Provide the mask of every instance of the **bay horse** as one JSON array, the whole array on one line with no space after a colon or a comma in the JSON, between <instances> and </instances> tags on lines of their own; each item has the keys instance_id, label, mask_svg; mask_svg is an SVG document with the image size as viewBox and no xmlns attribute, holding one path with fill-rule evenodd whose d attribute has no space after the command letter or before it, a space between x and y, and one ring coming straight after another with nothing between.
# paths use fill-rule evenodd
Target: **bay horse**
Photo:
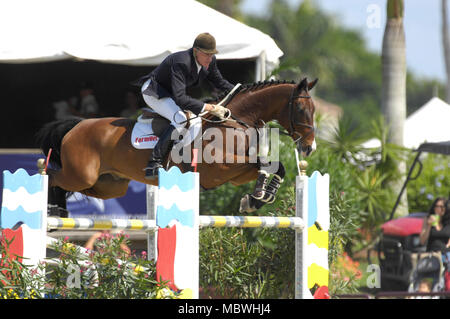
<instances>
[{"instance_id":1,"label":"bay horse","mask_svg":"<svg viewBox=\"0 0 450 319\"><path fill-rule=\"evenodd\" d=\"M50 159L51 167L46 170L49 177L49 187L58 187L69 192L79 192L86 195L103 199L120 197L126 194L130 180L148 184L158 185L158 179L150 181L144 178L144 168L152 150L134 148L131 144L131 133L136 120L110 117L109 118L71 119L49 122L37 133L37 142L46 156L52 148ZM281 81L267 81L244 85L234 96L226 107L230 110L234 121L230 119L221 123L202 119L202 134L209 128L215 128L223 131L226 140L225 128L239 129L258 128L271 121L277 121L297 144L297 149L307 156L313 151L315 143L314 138L314 115L315 107L309 92L316 84L318 79L310 83L305 77L300 83ZM237 158L238 148L245 147L245 159L231 163L227 161L208 163L204 160L200 161L197 167L200 174L200 185L203 190L213 189L228 182L234 185L240 185L256 180L255 190L253 194L248 194L241 200L241 212L252 212L264 204L273 202L277 191L285 175L281 162L271 181L260 160L251 163L248 156L249 146L236 145L233 155L224 153L218 156L230 156ZM168 156L165 160L165 167L176 165L183 171L192 170L186 163L173 164ZM202 140L203 150L212 141Z\"/></svg>"}]
</instances>

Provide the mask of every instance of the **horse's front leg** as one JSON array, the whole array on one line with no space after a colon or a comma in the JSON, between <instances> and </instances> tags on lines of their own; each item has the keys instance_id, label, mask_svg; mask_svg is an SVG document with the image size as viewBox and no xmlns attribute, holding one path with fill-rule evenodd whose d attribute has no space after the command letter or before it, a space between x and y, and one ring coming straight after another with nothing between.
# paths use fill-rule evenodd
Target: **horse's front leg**
<instances>
[{"instance_id":1,"label":"horse's front leg","mask_svg":"<svg viewBox=\"0 0 450 319\"><path fill-rule=\"evenodd\" d=\"M273 165L277 165L277 170L273 175L272 179L270 181L267 185L264 196L261 200L263 202L269 204L273 203L275 200L276 195L280 187L284 180L285 174L285 169L281 162L274 162L270 163Z\"/></svg>"},{"instance_id":2,"label":"horse's front leg","mask_svg":"<svg viewBox=\"0 0 450 319\"><path fill-rule=\"evenodd\" d=\"M265 164L261 163L258 171L258 175L253 193L245 195L241 200L240 207L240 213L250 213L255 211L267 203L272 204L275 200L276 194L282 183L285 175L285 169L281 162L270 162ZM276 166L276 170L271 180L269 181L270 174L275 170Z\"/></svg>"}]
</instances>

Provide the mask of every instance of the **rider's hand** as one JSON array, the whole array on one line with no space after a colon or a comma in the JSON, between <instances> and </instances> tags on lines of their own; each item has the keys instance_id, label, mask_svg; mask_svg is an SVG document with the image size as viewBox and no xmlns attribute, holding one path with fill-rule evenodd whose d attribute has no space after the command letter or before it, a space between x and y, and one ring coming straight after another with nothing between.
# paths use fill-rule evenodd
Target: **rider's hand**
<instances>
[{"instance_id":1,"label":"rider's hand","mask_svg":"<svg viewBox=\"0 0 450 319\"><path fill-rule=\"evenodd\" d=\"M206 105L206 110L210 112L212 114L220 118L224 118L227 113L229 110L226 108L219 105L209 104Z\"/></svg>"}]
</instances>

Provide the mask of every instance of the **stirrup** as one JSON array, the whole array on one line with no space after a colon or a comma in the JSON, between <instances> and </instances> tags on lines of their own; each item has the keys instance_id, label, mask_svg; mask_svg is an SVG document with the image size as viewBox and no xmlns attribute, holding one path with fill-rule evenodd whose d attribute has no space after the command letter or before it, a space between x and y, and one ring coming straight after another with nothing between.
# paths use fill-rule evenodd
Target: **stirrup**
<instances>
[{"instance_id":1,"label":"stirrup","mask_svg":"<svg viewBox=\"0 0 450 319\"><path fill-rule=\"evenodd\" d=\"M150 161L146 168L144 168L145 174L145 179L150 179L148 180L156 179L158 176L158 172L159 168L163 168L163 167L161 163L157 161L152 161L151 163Z\"/></svg>"}]
</instances>

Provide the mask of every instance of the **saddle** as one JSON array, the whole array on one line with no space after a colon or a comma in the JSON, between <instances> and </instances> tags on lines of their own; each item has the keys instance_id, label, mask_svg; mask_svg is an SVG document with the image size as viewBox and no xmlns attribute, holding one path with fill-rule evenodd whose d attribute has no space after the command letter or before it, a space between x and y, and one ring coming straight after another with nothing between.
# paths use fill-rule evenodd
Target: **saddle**
<instances>
[{"instance_id":1,"label":"saddle","mask_svg":"<svg viewBox=\"0 0 450 319\"><path fill-rule=\"evenodd\" d=\"M170 124L170 121L158 114L150 108L144 108L142 115L139 116L133 128L131 136L131 144L137 149L153 149L156 145L161 135ZM183 146L190 144L201 131L201 117L194 117L194 114L189 111L185 112L188 121L185 127L189 133L184 135L182 140ZM177 143L181 141L174 141Z\"/></svg>"},{"instance_id":2,"label":"saddle","mask_svg":"<svg viewBox=\"0 0 450 319\"><path fill-rule=\"evenodd\" d=\"M165 130L165 129L170 123L170 121L160 115L149 107L143 109L143 114L138 118L131 135L131 144L138 149L153 149L156 145L161 135ZM202 122L201 117L194 117L193 113L189 111L184 111L188 120L185 128L188 129L189 134L185 134L181 142L183 147L190 144L202 131L201 121ZM226 106L239 91L243 86L239 83L217 104L219 105ZM175 141L177 145L180 141Z\"/></svg>"}]
</instances>

